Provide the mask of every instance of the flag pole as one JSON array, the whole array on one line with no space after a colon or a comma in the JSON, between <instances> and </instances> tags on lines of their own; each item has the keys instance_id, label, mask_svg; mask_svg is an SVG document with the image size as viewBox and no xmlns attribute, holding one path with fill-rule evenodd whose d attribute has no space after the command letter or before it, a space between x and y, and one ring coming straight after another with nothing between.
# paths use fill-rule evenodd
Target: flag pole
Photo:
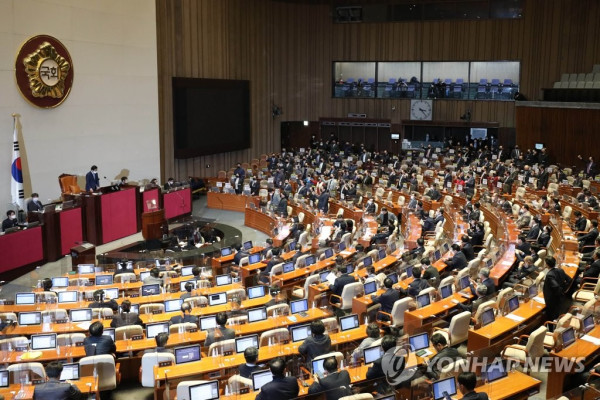
<instances>
[{"instance_id":1,"label":"flag pole","mask_svg":"<svg viewBox=\"0 0 600 400\"><path fill-rule=\"evenodd\" d=\"M20 151L18 139L16 122L20 114L14 113L12 114L13 120L13 153L11 167L11 193L13 202L17 208L17 212L23 209L24 190L23 189L23 177L21 164Z\"/></svg>"}]
</instances>

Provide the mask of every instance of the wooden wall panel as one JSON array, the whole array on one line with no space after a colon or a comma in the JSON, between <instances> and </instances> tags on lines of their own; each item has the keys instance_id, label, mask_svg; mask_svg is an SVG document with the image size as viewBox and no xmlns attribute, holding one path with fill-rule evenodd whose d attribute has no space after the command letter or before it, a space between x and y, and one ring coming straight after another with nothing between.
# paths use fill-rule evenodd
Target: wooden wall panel
<instances>
[{"instance_id":1,"label":"wooden wall panel","mask_svg":"<svg viewBox=\"0 0 600 400\"><path fill-rule=\"evenodd\" d=\"M589 72L600 59L600 3L596 0L526 0L524 18L515 20L456 21L344 24L333 24L330 5L326 1L234 0L156 0L157 15L162 175L183 178L188 175L211 175L234 164L280 148L280 122L285 121L317 121L319 117L343 117L350 112L366 113L369 118L390 118L394 124L408 118L409 100L333 99L331 95L332 61L358 61L521 60L521 92L530 100L540 99L542 88L551 86L564 73ZM243 79L251 80L252 146L249 150L185 160L173 160L172 122L170 76ZM515 107L513 102L485 102L436 101L433 118L440 120L457 120L467 109L471 109L474 121L498 121L502 127L515 128ZM274 120L271 116L271 105L279 105L284 114ZM519 138L528 132L516 132Z\"/></svg>"}]
</instances>

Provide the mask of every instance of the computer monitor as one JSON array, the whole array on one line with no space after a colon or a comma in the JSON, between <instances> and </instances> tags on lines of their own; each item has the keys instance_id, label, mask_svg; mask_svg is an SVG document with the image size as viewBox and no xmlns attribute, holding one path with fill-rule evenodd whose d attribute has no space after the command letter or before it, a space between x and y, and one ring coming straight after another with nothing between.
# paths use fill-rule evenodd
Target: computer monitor
<instances>
[{"instance_id":1,"label":"computer monitor","mask_svg":"<svg viewBox=\"0 0 600 400\"><path fill-rule=\"evenodd\" d=\"M265 291L265 286L254 286L249 288L248 289L248 298L251 299L259 298L265 296L266 292Z\"/></svg>"},{"instance_id":2,"label":"computer monitor","mask_svg":"<svg viewBox=\"0 0 600 400\"><path fill-rule=\"evenodd\" d=\"M385 248L384 250L383 248L378 251L378 259L381 260L385 258L387 256L386 253Z\"/></svg>"},{"instance_id":3,"label":"computer monitor","mask_svg":"<svg viewBox=\"0 0 600 400\"><path fill-rule=\"evenodd\" d=\"M542 150L544 147L544 143L535 143L534 147L535 147L536 150Z\"/></svg>"},{"instance_id":4,"label":"computer monitor","mask_svg":"<svg viewBox=\"0 0 600 400\"><path fill-rule=\"evenodd\" d=\"M247 347L254 347L259 348L258 335L256 334L253 335L239 337L235 339L236 353L243 353Z\"/></svg>"},{"instance_id":5,"label":"computer monitor","mask_svg":"<svg viewBox=\"0 0 600 400\"><path fill-rule=\"evenodd\" d=\"M167 322L162 322L158 323L154 323L148 324L146 326L146 338L153 338L162 332L169 333L169 323Z\"/></svg>"},{"instance_id":6,"label":"computer monitor","mask_svg":"<svg viewBox=\"0 0 600 400\"><path fill-rule=\"evenodd\" d=\"M345 250L346 248L346 244L344 242L340 242L338 246L338 249L340 252Z\"/></svg>"},{"instance_id":7,"label":"computer monitor","mask_svg":"<svg viewBox=\"0 0 600 400\"><path fill-rule=\"evenodd\" d=\"M200 345L192 345L176 348L175 348L174 352L175 358L175 363L180 364L197 361L201 360Z\"/></svg>"},{"instance_id":8,"label":"computer monitor","mask_svg":"<svg viewBox=\"0 0 600 400\"><path fill-rule=\"evenodd\" d=\"M76 291L63 291L57 293L58 299L58 303L74 303L78 301L78 292Z\"/></svg>"},{"instance_id":9,"label":"computer monitor","mask_svg":"<svg viewBox=\"0 0 600 400\"><path fill-rule=\"evenodd\" d=\"M144 271L139 273L139 278L142 283L146 278L150 276L150 271Z\"/></svg>"},{"instance_id":10,"label":"computer monitor","mask_svg":"<svg viewBox=\"0 0 600 400\"><path fill-rule=\"evenodd\" d=\"M379 359L383 356L383 351L380 345L375 346L369 347L364 349L364 360L365 364L369 364Z\"/></svg>"},{"instance_id":11,"label":"computer monitor","mask_svg":"<svg viewBox=\"0 0 600 400\"><path fill-rule=\"evenodd\" d=\"M489 383L499 379L507 376L507 372L502 362L495 362L490 364L485 365L482 369L482 377Z\"/></svg>"},{"instance_id":12,"label":"computer monitor","mask_svg":"<svg viewBox=\"0 0 600 400\"><path fill-rule=\"evenodd\" d=\"M374 281L369 281L364 284L364 294L367 295L371 294L377 291L377 282L373 280Z\"/></svg>"},{"instance_id":13,"label":"computer monitor","mask_svg":"<svg viewBox=\"0 0 600 400\"><path fill-rule=\"evenodd\" d=\"M228 285L232 283L232 279L230 275L229 274L226 274L222 275L217 275L216 278L216 286L221 286Z\"/></svg>"},{"instance_id":14,"label":"computer monitor","mask_svg":"<svg viewBox=\"0 0 600 400\"><path fill-rule=\"evenodd\" d=\"M398 282L398 274L395 272L388 275L386 276L391 279L393 284L399 283Z\"/></svg>"},{"instance_id":15,"label":"computer monitor","mask_svg":"<svg viewBox=\"0 0 600 400\"><path fill-rule=\"evenodd\" d=\"M392 242L389 246L390 252L394 252L396 250L396 246L395 242Z\"/></svg>"},{"instance_id":16,"label":"computer monitor","mask_svg":"<svg viewBox=\"0 0 600 400\"><path fill-rule=\"evenodd\" d=\"M320 282L327 282L327 278L330 273L330 271L326 270L321 272L320 271L319 276Z\"/></svg>"},{"instance_id":17,"label":"computer monitor","mask_svg":"<svg viewBox=\"0 0 600 400\"><path fill-rule=\"evenodd\" d=\"M325 250L324 255L325 253L325 258L331 258L334 254L334 253L333 249L329 248Z\"/></svg>"},{"instance_id":18,"label":"computer monitor","mask_svg":"<svg viewBox=\"0 0 600 400\"><path fill-rule=\"evenodd\" d=\"M529 286L528 291L529 298L533 298L537 296L538 292L538 288L536 284L532 284L534 285Z\"/></svg>"},{"instance_id":19,"label":"computer monitor","mask_svg":"<svg viewBox=\"0 0 600 400\"><path fill-rule=\"evenodd\" d=\"M352 264L348 264L346 267L346 273L349 274L353 273L354 271L354 266Z\"/></svg>"},{"instance_id":20,"label":"computer monitor","mask_svg":"<svg viewBox=\"0 0 600 400\"><path fill-rule=\"evenodd\" d=\"M248 323L249 323L266 320L267 316L266 307L259 307L261 308L256 308L248 310Z\"/></svg>"},{"instance_id":21,"label":"computer monitor","mask_svg":"<svg viewBox=\"0 0 600 400\"><path fill-rule=\"evenodd\" d=\"M74 309L70 310L70 321L73 322L84 322L91 321L92 319L92 309L90 308L85 308L81 309Z\"/></svg>"},{"instance_id":22,"label":"computer monitor","mask_svg":"<svg viewBox=\"0 0 600 400\"><path fill-rule=\"evenodd\" d=\"M440 250L436 250L434 251L433 260L435 261L439 260L441 258L441 254Z\"/></svg>"},{"instance_id":23,"label":"computer monitor","mask_svg":"<svg viewBox=\"0 0 600 400\"><path fill-rule=\"evenodd\" d=\"M143 296L147 296L156 295L161 293L159 284L149 284L147 285L143 285L141 288L141 295Z\"/></svg>"},{"instance_id":24,"label":"computer monitor","mask_svg":"<svg viewBox=\"0 0 600 400\"><path fill-rule=\"evenodd\" d=\"M114 343L115 339L115 328L104 328L103 333L103 335L110 336Z\"/></svg>"},{"instance_id":25,"label":"computer monitor","mask_svg":"<svg viewBox=\"0 0 600 400\"><path fill-rule=\"evenodd\" d=\"M493 264L493 260L490 258L488 259L487 259L486 263L486 267L488 268L492 268Z\"/></svg>"},{"instance_id":26,"label":"computer monitor","mask_svg":"<svg viewBox=\"0 0 600 400\"><path fill-rule=\"evenodd\" d=\"M453 285L449 284L441 287L440 288L440 294L442 299L452 296L453 291L452 290L452 286Z\"/></svg>"},{"instance_id":27,"label":"computer monitor","mask_svg":"<svg viewBox=\"0 0 600 400\"><path fill-rule=\"evenodd\" d=\"M362 259L364 267L372 266L371 265L373 264L373 260L371 256L366 256L366 257Z\"/></svg>"},{"instance_id":28,"label":"computer monitor","mask_svg":"<svg viewBox=\"0 0 600 400\"><path fill-rule=\"evenodd\" d=\"M188 266L183 266L180 271L182 277L183 276L189 276L193 275L193 269L195 266L196 265L192 265Z\"/></svg>"},{"instance_id":29,"label":"computer monitor","mask_svg":"<svg viewBox=\"0 0 600 400\"><path fill-rule=\"evenodd\" d=\"M322 359L312 361L312 372L320 377L323 377L325 370L323 365L326 358L320 358Z\"/></svg>"},{"instance_id":30,"label":"computer monitor","mask_svg":"<svg viewBox=\"0 0 600 400\"><path fill-rule=\"evenodd\" d=\"M301 299L299 300L291 301L290 303L290 307L292 314L294 314L302 312L306 312L308 309L308 300L306 299Z\"/></svg>"},{"instance_id":31,"label":"computer monitor","mask_svg":"<svg viewBox=\"0 0 600 400\"><path fill-rule=\"evenodd\" d=\"M189 399L198 400L214 400L219 399L219 388L218 381L211 381L189 386Z\"/></svg>"},{"instance_id":32,"label":"computer monitor","mask_svg":"<svg viewBox=\"0 0 600 400\"><path fill-rule=\"evenodd\" d=\"M448 252L450 248L448 243L444 243L442 246L444 253L447 253Z\"/></svg>"},{"instance_id":33,"label":"computer monitor","mask_svg":"<svg viewBox=\"0 0 600 400\"><path fill-rule=\"evenodd\" d=\"M429 336L427 332L426 332L424 333L423 333L412 336L409 337L409 343L411 347L411 350L414 352L421 350L426 349L429 347Z\"/></svg>"},{"instance_id":34,"label":"computer monitor","mask_svg":"<svg viewBox=\"0 0 600 400\"><path fill-rule=\"evenodd\" d=\"M358 315L356 314L351 314L351 315L340 317L339 321L340 327L342 332L345 331L354 329L359 327L359 322Z\"/></svg>"},{"instance_id":35,"label":"computer monitor","mask_svg":"<svg viewBox=\"0 0 600 400\"><path fill-rule=\"evenodd\" d=\"M519 308L519 301L518 296L515 295L508 300L508 308L510 314L512 312Z\"/></svg>"},{"instance_id":36,"label":"computer monitor","mask_svg":"<svg viewBox=\"0 0 600 400\"><path fill-rule=\"evenodd\" d=\"M19 325L39 325L41 322L41 312L22 312L18 314L18 321Z\"/></svg>"},{"instance_id":37,"label":"computer monitor","mask_svg":"<svg viewBox=\"0 0 600 400\"><path fill-rule=\"evenodd\" d=\"M315 264L315 256L313 255L311 255L305 258L305 266L307 267L311 265Z\"/></svg>"},{"instance_id":38,"label":"computer monitor","mask_svg":"<svg viewBox=\"0 0 600 400\"><path fill-rule=\"evenodd\" d=\"M260 262L261 257L260 253L257 253L249 255L248 261L249 265L252 265L257 263Z\"/></svg>"},{"instance_id":39,"label":"computer monitor","mask_svg":"<svg viewBox=\"0 0 600 400\"><path fill-rule=\"evenodd\" d=\"M468 275L466 275L462 277L459 282L460 290L463 290L469 287L470 287L470 280Z\"/></svg>"},{"instance_id":40,"label":"computer monitor","mask_svg":"<svg viewBox=\"0 0 600 400\"><path fill-rule=\"evenodd\" d=\"M112 273L107 275L96 275L95 280L95 285L97 286L108 285L112 285L113 283L113 277Z\"/></svg>"},{"instance_id":41,"label":"computer monitor","mask_svg":"<svg viewBox=\"0 0 600 400\"><path fill-rule=\"evenodd\" d=\"M481 325L482 327L487 325L495 321L495 317L493 308L487 308L481 315Z\"/></svg>"},{"instance_id":42,"label":"computer monitor","mask_svg":"<svg viewBox=\"0 0 600 400\"><path fill-rule=\"evenodd\" d=\"M211 316L201 317L199 320L199 324L200 330L204 331L208 331L210 329L216 328L217 326L216 317L217 316L213 315Z\"/></svg>"},{"instance_id":43,"label":"computer monitor","mask_svg":"<svg viewBox=\"0 0 600 400\"><path fill-rule=\"evenodd\" d=\"M169 312L180 311L183 300L181 299L173 299L171 300L167 300L164 302L165 308L165 312Z\"/></svg>"},{"instance_id":44,"label":"computer monitor","mask_svg":"<svg viewBox=\"0 0 600 400\"><path fill-rule=\"evenodd\" d=\"M67 277L53 277L52 280L52 286L53 288L68 287L69 285L69 278Z\"/></svg>"},{"instance_id":45,"label":"computer monitor","mask_svg":"<svg viewBox=\"0 0 600 400\"><path fill-rule=\"evenodd\" d=\"M413 276L413 266L408 266L405 270L406 273L408 278L414 277Z\"/></svg>"},{"instance_id":46,"label":"computer monitor","mask_svg":"<svg viewBox=\"0 0 600 400\"><path fill-rule=\"evenodd\" d=\"M418 295L416 299L419 307L424 307L430 305L431 301L430 295L427 292L426 294Z\"/></svg>"},{"instance_id":47,"label":"computer monitor","mask_svg":"<svg viewBox=\"0 0 600 400\"><path fill-rule=\"evenodd\" d=\"M56 336L55 332L50 334L41 334L31 335L31 350L37 350L56 349Z\"/></svg>"},{"instance_id":48,"label":"computer monitor","mask_svg":"<svg viewBox=\"0 0 600 400\"><path fill-rule=\"evenodd\" d=\"M434 400L438 400L456 395L457 391L456 390L456 383L454 377L450 377L442 380L437 381L433 383L433 388Z\"/></svg>"},{"instance_id":49,"label":"computer monitor","mask_svg":"<svg viewBox=\"0 0 600 400\"><path fill-rule=\"evenodd\" d=\"M119 289L117 288L106 288L101 290L105 291L104 292L104 299L106 300L113 299L117 299L119 296Z\"/></svg>"},{"instance_id":50,"label":"computer monitor","mask_svg":"<svg viewBox=\"0 0 600 400\"><path fill-rule=\"evenodd\" d=\"M288 262L283 264L283 273L286 273L294 271L295 267L294 266L294 262Z\"/></svg>"},{"instance_id":51,"label":"computer monitor","mask_svg":"<svg viewBox=\"0 0 600 400\"><path fill-rule=\"evenodd\" d=\"M78 264L77 267L78 274L93 274L95 271L95 265L93 264Z\"/></svg>"},{"instance_id":52,"label":"computer monitor","mask_svg":"<svg viewBox=\"0 0 600 400\"><path fill-rule=\"evenodd\" d=\"M9 378L9 371L7 370L1 370L0 373L0 387L9 387L10 383Z\"/></svg>"},{"instance_id":53,"label":"computer monitor","mask_svg":"<svg viewBox=\"0 0 600 400\"><path fill-rule=\"evenodd\" d=\"M186 289L185 287L187 283L191 283L192 285L192 289L195 289L196 287L196 281L193 279L189 279L191 280L180 281L180 291L186 291Z\"/></svg>"},{"instance_id":54,"label":"computer monitor","mask_svg":"<svg viewBox=\"0 0 600 400\"><path fill-rule=\"evenodd\" d=\"M262 386L272 381L273 380L273 376L270 370L262 370L264 371L260 371L252 373L253 390L256 391L260 390Z\"/></svg>"},{"instance_id":55,"label":"computer monitor","mask_svg":"<svg viewBox=\"0 0 600 400\"><path fill-rule=\"evenodd\" d=\"M574 343L576 338L574 328L570 327L569 328L565 330L562 332L562 336L563 348L565 348Z\"/></svg>"},{"instance_id":56,"label":"computer monitor","mask_svg":"<svg viewBox=\"0 0 600 400\"><path fill-rule=\"evenodd\" d=\"M62 381L68 381L66 380L72 381L79 380L80 376L80 364L78 363L67 363L62 365L63 367L59 380Z\"/></svg>"},{"instance_id":57,"label":"computer monitor","mask_svg":"<svg viewBox=\"0 0 600 400\"><path fill-rule=\"evenodd\" d=\"M594 317L593 315L589 315L583 319L583 329L584 333L587 333L591 331L594 327L595 326L594 321Z\"/></svg>"},{"instance_id":58,"label":"computer monitor","mask_svg":"<svg viewBox=\"0 0 600 400\"><path fill-rule=\"evenodd\" d=\"M228 256L232 254L232 249L229 247L225 247L220 249L221 254L221 258L222 257Z\"/></svg>"},{"instance_id":59,"label":"computer monitor","mask_svg":"<svg viewBox=\"0 0 600 400\"><path fill-rule=\"evenodd\" d=\"M15 304L18 305L31 305L35 304L35 293L31 292L19 292L21 293L16 293L15 300Z\"/></svg>"},{"instance_id":60,"label":"computer monitor","mask_svg":"<svg viewBox=\"0 0 600 400\"><path fill-rule=\"evenodd\" d=\"M293 343L294 342L304 341L307 337L311 335L310 325L306 323L306 325L297 326L290 329Z\"/></svg>"},{"instance_id":61,"label":"computer monitor","mask_svg":"<svg viewBox=\"0 0 600 400\"><path fill-rule=\"evenodd\" d=\"M252 249L253 245L252 241L247 241L243 243L243 246L244 250L248 250Z\"/></svg>"}]
</instances>

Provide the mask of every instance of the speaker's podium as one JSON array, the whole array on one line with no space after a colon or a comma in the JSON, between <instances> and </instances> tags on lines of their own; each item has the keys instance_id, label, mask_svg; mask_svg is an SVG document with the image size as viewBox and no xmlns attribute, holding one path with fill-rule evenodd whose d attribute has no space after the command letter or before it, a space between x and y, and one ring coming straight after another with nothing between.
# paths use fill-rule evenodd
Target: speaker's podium
<instances>
[{"instance_id":1,"label":"speaker's podium","mask_svg":"<svg viewBox=\"0 0 600 400\"><path fill-rule=\"evenodd\" d=\"M155 200L147 200L147 208L148 212L142 213L142 235L145 240L154 240L162 238L163 232L163 226L166 222L165 217L165 213L164 209L158 209L158 205Z\"/></svg>"},{"instance_id":2,"label":"speaker's podium","mask_svg":"<svg viewBox=\"0 0 600 400\"><path fill-rule=\"evenodd\" d=\"M70 253L72 258L72 267L73 271L77 271L77 264L95 264L96 252L96 248L93 244L84 242L70 249Z\"/></svg>"}]
</instances>

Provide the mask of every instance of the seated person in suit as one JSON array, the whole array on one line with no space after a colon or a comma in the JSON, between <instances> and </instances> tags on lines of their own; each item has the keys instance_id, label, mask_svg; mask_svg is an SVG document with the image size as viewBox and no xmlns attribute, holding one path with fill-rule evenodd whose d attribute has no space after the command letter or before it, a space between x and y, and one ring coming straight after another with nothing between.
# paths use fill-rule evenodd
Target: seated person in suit
<instances>
[{"instance_id":1,"label":"seated person in suit","mask_svg":"<svg viewBox=\"0 0 600 400\"><path fill-rule=\"evenodd\" d=\"M352 391L350 386L351 382L349 374L347 370L339 371L336 357L328 357L323 363L323 368L325 371L325 377L319 378L315 373L313 384L309 387L308 394L310 395L325 392L325 396L326 400L337 400L342 397L352 395Z\"/></svg>"},{"instance_id":2,"label":"seated person in suit","mask_svg":"<svg viewBox=\"0 0 600 400\"><path fill-rule=\"evenodd\" d=\"M373 200L374 199L368 199L368 200L365 206L364 211L365 214L371 214L375 213L376 209L376 206Z\"/></svg>"},{"instance_id":3,"label":"seated person in suit","mask_svg":"<svg viewBox=\"0 0 600 400\"><path fill-rule=\"evenodd\" d=\"M2 232L6 231L8 229L18 226L18 222L16 216L16 214L14 210L10 210L6 212L7 218L3 220L2 225Z\"/></svg>"},{"instance_id":4,"label":"seated person in suit","mask_svg":"<svg viewBox=\"0 0 600 400\"><path fill-rule=\"evenodd\" d=\"M194 285L192 282L188 282L184 285L185 291L184 293L180 295L180 299L184 300L192 297L192 290L194 289Z\"/></svg>"},{"instance_id":5,"label":"seated person in suit","mask_svg":"<svg viewBox=\"0 0 600 400\"><path fill-rule=\"evenodd\" d=\"M31 199L27 204L27 211L30 212L35 212L42 211L44 207L42 203L39 200L39 195L36 193L32 193L31 198Z\"/></svg>"},{"instance_id":6,"label":"seated person in suit","mask_svg":"<svg viewBox=\"0 0 600 400\"><path fill-rule=\"evenodd\" d=\"M338 267L338 273L340 274L335 280L333 285L330 285L329 289L333 292L332 293L338 296L341 296L343 291L344 287L348 284L356 282L355 277L347 273L347 266L343 265L343 266ZM335 297L332 301L339 302Z\"/></svg>"},{"instance_id":7,"label":"seated person in suit","mask_svg":"<svg viewBox=\"0 0 600 400\"><path fill-rule=\"evenodd\" d=\"M212 344L223 340L234 339L235 337L235 330L225 327L228 319L226 312L219 312L216 317L217 327L209 330L204 344L207 348Z\"/></svg>"},{"instance_id":8,"label":"seated person in suit","mask_svg":"<svg viewBox=\"0 0 600 400\"><path fill-rule=\"evenodd\" d=\"M162 353L164 352L173 353L173 350L171 349L166 348L167 343L169 338L169 334L165 332L161 332L155 336L156 347L154 348L146 349L143 354L154 353Z\"/></svg>"},{"instance_id":9,"label":"seated person in suit","mask_svg":"<svg viewBox=\"0 0 600 400\"><path fill-rule=\"evenodd\" d=\"M160 276L160 272L159 268L155 267L150 270L150 275L146 277L143 281L143 285L156 284L163 285L163 280Z\"/></svg>"},{"instance_id":10,"label":"seated person in suit","mask_svg":"<svg viewBox=\"0 0 600 400\"><path fill-rule=\"evenodd\" d=\"M407 254L411 257L417 257L423 254L424 254L425 250L424 243L425 243L423 238L418 238L416 242L417 246L413 249L407 252Z\"/></svg>"},{"instance_id":11,"label":"seated person in suit","mask_svg":"<svg viewBox=\"0 0 600 400\"><path fill-rule=\"evenodd\" d=\"M368 369L366 375L366 380L372 380L381 378L385 380L386 375L382 367L382 357L374 361L372 365ZM396 347L396 338L391 335L385 335L381 342L381 346L383 350L384 354L389 350ZM401 363L400 368L394 373L400 373L404 368L404 357L399 357L399 363Z\"/></svg>"},{"instance_id":12,"label":"seated person in suit","mask_svg":"<svg viewBox=\"0 0 600 400\"><path fill-rule=\"evenodd\" d=\"M456 307L462 311L468 311L472 313L476 312L480 304L481 304L489 299L487 295L487 286L480 284L477 285L476 289L473 288L473 284L471 284L471 293L474 293L476 297L472 302L468 304L458 303Z\"/></svg>"},{"instance_id":13,"label":"seated person in suit","mask_svg":"<svg viewBox=\"0 0 600 400\"><path fill-rule=\"evenodd\" d=\"M297 397L299 393L299 387L296 377L291 376L286 378L285 373L285 361L281 358L278 357L271 360L269 364L270 369L273 376L273 380L262 387L259 394L256 396L256 400L270 400L274 399L281 400L289 400Z\"/></svg>"},{"instance_id":14,"label":"seated person in suit","mask_svg":"<svg viewBox=\"0 0 600 400\"><path fill-rule=\"evenodd\" d=\"M510 274L503 286L506 287L513 287L526 277L532 274L535 270L535 266L533 261L533 257L528 255L521 261L516 269L512 272Z\"/></svg>"},{"instance_id":15,"label":"seated person in suit","mask_svg":"<svg viewBox=\"0 0 600 400\"><path fill-rule=\"evenodd\" d=\"M175 324L184 323L191 323L198 324L198 316L191 315L192 307L189 302L185 302L181 304L181 308L182 316L175 316L171 317L170 321L169 321L171 325Z\"/></svg>"},{"instance_id":16,"label":"seated person in suit","mask_svg":"<svg viewBox=\"0 0 600 400\"><path fill-rule=\"evenodd\" d=\"M402 289L401 291L405 296L407 295L412 297L416 297L420 292L431 286L427 280L421 278L421 269L414 266L413 271L413 281L409 284L407 289L405 290ZM390 278L385 278L388 279Z\"/></svg>"},{"instance_id":17,"label":"seated person in suit","mask_svg":"<svg viewBox=\"0 0 600 400\"><path fill-rule=\"evenodd\" d=\"M167 191L176 187L176 185L174 179L175 178L169 177L167 181L164 185L164 190Z\"/></svg>"},{"instance_id":18,"label":"seated person in suit","mask_svg":"<svg viewBox=\"0 0 600 400\"><path fill-rule=\"evenodd\" d=\"M374 305L379 304L381 305L381 311L389 314L392 310L393 306L396 301L400 299L400 294L397 290L393 289L393 281L389 278L385 278L384 282L384 287L386 290L381 296L371 295L371 299Z\"/></svg>"},{"instance_id":19,"label":"seated person in suit","mask_svg":"<svg viewBox=\"0 0 600 400\"><path fill-rule=\"evenodd\" d=\"M475 252L473 247L471 243L470 244L470 239L468 235L462 235L461 240L461 250L463 254L464 254L468 262L475 258Z\"/></svg>"},{"instance_id":20,"label":"seated person in suit","mask_svg":"<svg viewBox=\"0 0 600 400\"><path fill-rule=\"evenodd\" d=\"M488 400L488 395L484 392L477 393L475 390L477 379L475 373L468 371L470 372L461 372L458 378L458 389L463 395L462 399L467 400Z\"/></svg>"},{"instance_id":21,"label":"seated person in suit","mask_svg":"<svg viewBox=\"0 0 600 400\"><path fill-rule=\"evenodd\" d=\"M121 305L121 312L113 316L110 326L114 328L130 325L136 325L143 326L143 323L138 314L134 312L130 312L131 308L131 302L128 300L124 300Z\"/></svg>"},{"instance_id":22,"label":"seated person in suit","mask_svg":"<svg viewBox=\"0 0 600 400\"><path fill-rule=\"evenodd\" d=\"M525 257L530 254L530 245L528 241L527 243L527 236L521 233L518 237L517 244L515 248L515 254L516 256L518 261L523 261L524 257ZM536 241L537 239L537 235L535 239Z\"/></svg>"},{"instance_id":23,"label":"seated person in suit","mask_svg":"<svg viewBox=\"0 0 600 400\"><path fill-rule=\"evenodd\" d=\"M325 332L325 327L322 320L315 320L310 324L311 336L307 337L299 347L298 352L305 357L307 365L311 365L312 360L316 357L327 353L331 351L331 339Z\"/></svg>"},{"instance_id":24,"label":"seated person in suit","mask_svg":"<svg viewBox=\"0 0 600 400\"><path fill-rule=\"evenodd\" d=\"M89 330L89 335L83 342L86 356L90 356L106 354L110 354L114 355L116 348L115 344L111 337L103 334L103 324L99 320L90 325Z\"/></svg>"},{"instance_id":25,"label":"seated person in suit","mask_svg":"<svg viewBox=\"0 0 600 400\"><path fill-rule=\"evenodd\" d=\"M113 313L118 312L119 306L116 300L112 299L106 300L105 297L105 293L103 289L99 289L93 292L94 302L90 303L89 306L91 308L108 308L112 309Z\"/></svg>"},{"instance_id":26,"label":"seated person in suit","mask_svg":"<svg viewBox=\"0 0 600 400\"><path fill-rule=\"evenodd\" d=\"M366 328L366 332L367 336L352 353L352 357L355 361L362 357L364 349L370 347L376 340L380 339L380 331L378 323L370 323Z\"/></svg>"},{"instance_id":27,"label":"seated person in suit","mask_svg":"<svg viewBox=\"0 0 600 400\"><path fill-rule=\"evenodd\" d=\"M272 257L268 262L266 268L260 272L259 278L261 282L268 284L270 281L270 275L272 268L276 265L284 262L283 258L280 257L281 252L281 248L278 247L271 250Z\"/></svg>"},{"instance_id":28,"label":"seated person in suit","mask_svg":"<svg viewBox=\"0 0 600 400\"><path fill-rule=\"evenodd\" d=\"M78 400L83 397L78 387L72 384L68 381L64 382L59 381L63 368L62 363L58 361L52 361L45 366L46 378L46 382L35 385L33 396L33 400Z\"/></svg>"},{"instance_id":29,"label":"seated person in suit","mask_svg":"<svg viewBox=\"0 0 600 400\"><path fill-rule=\"evenodd\" d=\"M258 354L258 349L252 346L245 349L244 352L245 363L239 366L238 370L240 375L245 378L251 379L252 373L262 369L264 365L257 364Z\"/></svg>"},{"instance_id":30,"label":"seated person in suit","mask_svg":"<svg viewBox=\"0 0 600 400\"><path fill-rule=\"evenodd\" d=\"M492 278L489 277L490 273L490 269L485 267L480 269L479 274L479 279L481 283L487 287L487 290L486 295L490 296L493 295L496 291L495 284Z\"/></svg>"},{"instance_id":31,"label":"seated person in suit","mask_svg":"<svg viewBox=\"0 0 600 400\"><path fill-rule=\"evenodd\" d=\"M426 280L430 285L437 287L440 281L440 275L438 269L431 265L429 258L426 257L421 259L422 279Z\"/></svg>"},{"instance_id":32,"label":"seated person in suit","mask_svg":"<svg viewBox=\"0 0 600 400\"><path fill-rule=\"evenodd\" d=\"M461 358L461 357L456 348L449 347L445 337L440 333L435 333L431 336L430 341L436 351L435 355L423 364L419 366L411 380L411 385L418 385L424 383L426 379L435 380L439 379L441 370L449 364Z\"/></svg>"},{"instance_id":33,"label":"seated person in suit","mask_svg":"<svg viewBox=\"0 0 600 400\"><path fill-rule=\"evenodd\" d=\"M447 266L447 271L459 270L467 266L467 260L465 254L461 250L460 246L455 243L451 247L454 252L454 254L451 259L443 260Z\"/></svg>"}]
</instances>

